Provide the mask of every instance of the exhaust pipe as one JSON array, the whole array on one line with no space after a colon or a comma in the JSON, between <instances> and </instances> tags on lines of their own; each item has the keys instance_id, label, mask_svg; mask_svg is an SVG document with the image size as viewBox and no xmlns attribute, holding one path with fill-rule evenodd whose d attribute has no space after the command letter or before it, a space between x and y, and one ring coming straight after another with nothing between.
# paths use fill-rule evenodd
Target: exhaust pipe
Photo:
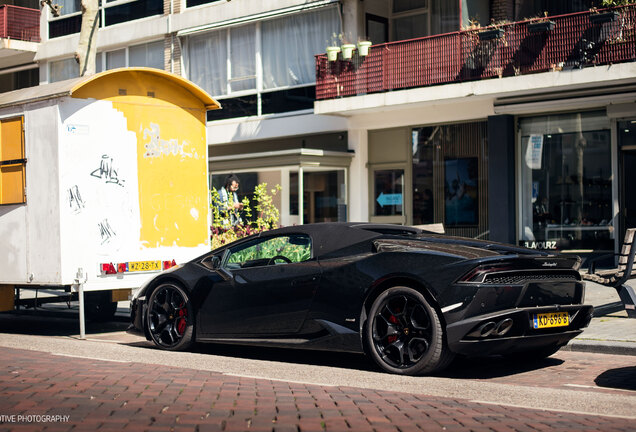
<instances>
[{"instance_id":1,"label":"exhaust pipe","mask_svg":"<svg viewBox=\"0 0 636 432\"><path fill-rule=\"evenodd\" d=\"M506 318L498 323L496 327L493 332L496 336L503 336L509 332L513 325L513 320L510 318Z\"/></svg>"}]
</instances>

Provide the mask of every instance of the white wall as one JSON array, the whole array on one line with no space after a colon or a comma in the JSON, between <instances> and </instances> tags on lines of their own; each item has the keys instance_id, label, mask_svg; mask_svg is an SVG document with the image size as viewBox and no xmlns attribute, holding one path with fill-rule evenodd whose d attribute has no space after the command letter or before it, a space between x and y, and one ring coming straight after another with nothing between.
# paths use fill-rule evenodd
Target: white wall
<instances>
[{"instance_id":1,"label":"white wall","mask_svg":"<svg viewBox=\"0 0 636 432\"><path fill-rule=\"evenodd\" d=\"M242 118L225 120L208 123L207 130L207 139L209 145L258 140L330 132L347 130L347 120L339 116L318 116L311 114L303 114L301 115L285 115L261 118Z\"/></svg>"}]
</instances>

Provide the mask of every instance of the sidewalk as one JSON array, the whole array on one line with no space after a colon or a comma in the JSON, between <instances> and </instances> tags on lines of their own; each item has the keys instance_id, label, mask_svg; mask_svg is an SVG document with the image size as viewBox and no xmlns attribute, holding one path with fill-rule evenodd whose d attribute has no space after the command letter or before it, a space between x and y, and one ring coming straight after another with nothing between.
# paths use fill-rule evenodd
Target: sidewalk
<instances>
[{"instance_id":1,"label":"sidewalk","mask_svg":"<svg viewBox=\"0 0 636 432\"><path fill-rule=\"evenodd\" d=\"M595 308L595 314L588 328L579 336L570 342L563 350L629 355L636 355L636 319L628 318L618 295L615 289L587 281L586 286L585 304L592 304ZM631 286L635 281L630 281Z\"/></svg>"}]
</instances>

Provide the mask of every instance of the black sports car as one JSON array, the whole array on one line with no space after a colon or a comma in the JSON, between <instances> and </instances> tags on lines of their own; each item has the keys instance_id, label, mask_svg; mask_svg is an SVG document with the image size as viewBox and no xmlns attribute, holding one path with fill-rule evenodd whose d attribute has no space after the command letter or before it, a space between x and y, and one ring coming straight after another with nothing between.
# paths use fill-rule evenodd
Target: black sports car
<instances>
[{"instance_id":1,"label":"black sports car","mask_svg":"<svg viewBox=\"0 0 636 432\"><path fill-rule=\"evenodd\" d=\"M469 355L500 354L532 358L548 357L581 332L590 322L594 307L583 305L584 285L578 272L580 258L555 255L498 243L439 235L409 227L355 223L325 223L280 228L242 239L163 272L148 283L136 294L131 305L132 332L142 332L159 347L168 350L186 350L194 341L305 348L366 353L386 371L409 376L442 370L456 354Z\"/></svg>"}]
</instances>

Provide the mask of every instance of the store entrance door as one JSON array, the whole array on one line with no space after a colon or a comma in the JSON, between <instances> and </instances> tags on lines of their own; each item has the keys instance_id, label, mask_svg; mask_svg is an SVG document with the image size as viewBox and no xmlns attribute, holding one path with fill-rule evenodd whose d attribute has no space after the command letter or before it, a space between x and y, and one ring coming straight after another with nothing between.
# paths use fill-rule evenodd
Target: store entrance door
<instances>
[{"instance_id":1,"label":"store entrance door","mask_svg":"<svg viewBox=\"0 0 636 432\"><path fill-rule=\"evenodd\" d=\"M620 174L620 206L619 220L620 234L618 238L623 239L626 228L636 228L636 121L631 121L619 122L618 127Z\"/></svg>"}]
</instances>

